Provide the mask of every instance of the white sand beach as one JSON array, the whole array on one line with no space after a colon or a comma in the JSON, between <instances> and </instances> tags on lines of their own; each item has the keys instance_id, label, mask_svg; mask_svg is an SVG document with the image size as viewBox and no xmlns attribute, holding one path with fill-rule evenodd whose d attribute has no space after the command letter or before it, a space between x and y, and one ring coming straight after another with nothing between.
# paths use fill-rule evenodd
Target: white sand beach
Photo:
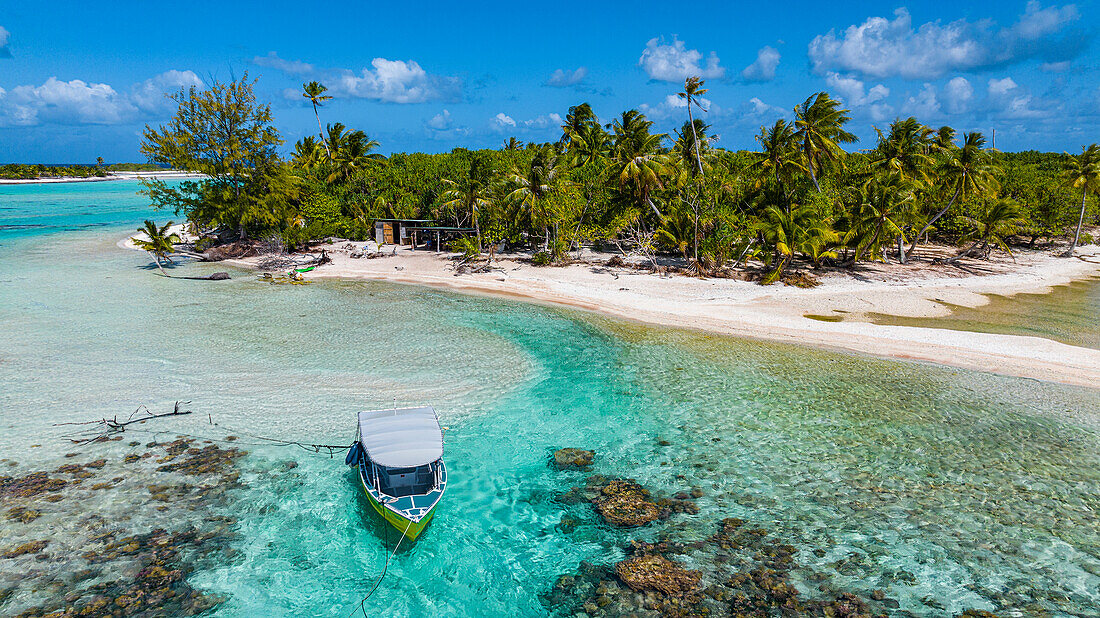
<instances>
[{"instance_id":1,"label":"white sand beach","mask_svg":"<svg viewBox=\"0 0 1100 618\"><path fill-rule=\"evenodd\" d=\"M1092 387L1100 385L1100 350L1072 346L1042 338L872 324L859 318L869 312L906 316L934 316L950 314L949 304L976 307L988 302L986 295L1049 291L1052 286L1100 275L1100 246L1081 247L1077 258L1061 258L1047 251L1018 251L1015 262L1004 258L994 262L968 261L963 267L937 266L893 267L879 264L848 272L831 272L821 277L819 287L805 289L778 284L769 286L734 279L700 279L679 275L663 276L635 268L604 266L608 254L584 254L585 263L554 267L537 267L512 255L500 258L491 272L456 274L451 255L386 246L392 256L370 259L352 259L344 241L325 247L334 262L305 274L306 279L366 279L442 287L464 293L494 295L587 310L646 323L841 350L886 357L937 363L997 373ZM845 316L844 321L830 322L808 318L804 315ZM257 258L231 261L239 266L256 267Z\"/></svg>"},{"instance_id":2,"label":"white sand beach","mask_svg":"<svg viewBox=\"0 0 1100 618\"><path fill-rule=\"evenodd\" d=\"M29 179L0 179L0 185L41 184L73 183L82 182L101 182L119 180L131 180L147 178L151 179L172 180L195 178L205 178L204 174L171 170L163 171L112 172L110 172L104 177L64 177Z\"/></svg>"}]
</instances>

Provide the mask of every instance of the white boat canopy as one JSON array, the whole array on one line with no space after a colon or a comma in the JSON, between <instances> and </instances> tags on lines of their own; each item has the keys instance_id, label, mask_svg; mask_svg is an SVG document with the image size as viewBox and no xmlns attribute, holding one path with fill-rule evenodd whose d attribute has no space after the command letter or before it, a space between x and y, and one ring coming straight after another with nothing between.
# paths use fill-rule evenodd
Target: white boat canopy
<instances>
[{"instance_id":1,"label":"white boat canopy","mask_svg":"<svg viewBox=\"0 0 1100 618\"><path fill-rule=\"evenodd\" d=\"M425 465L440 459L443 453L443 436L434 407L423 407L359 412L358 419L361 445L371 460L380 465L392 468L404 468Z\"/></svg>"}]
</instances>

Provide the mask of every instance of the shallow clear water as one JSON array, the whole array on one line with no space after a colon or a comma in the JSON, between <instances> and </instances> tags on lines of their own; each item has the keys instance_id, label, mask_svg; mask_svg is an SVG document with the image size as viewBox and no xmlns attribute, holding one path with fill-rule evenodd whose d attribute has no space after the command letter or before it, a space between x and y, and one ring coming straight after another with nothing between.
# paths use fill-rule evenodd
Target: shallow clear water
<instances>
[{"instance_id":1,"label":"shallow clear water","mask_svg":"<svg viewBox=\"0 0 1100 618\"><path fill-rule=\"evenodd\" d=\"M910 318L882 315L872 315L874 323L1006 334L1036 336L1051 339L1072 345L1100 349L1100 278L1054 287L1049 294L1019 294L1011 296L990 295L988 304L975 308L951 305L951 315L937 318Z\"/></svg>"},{"instance_id":2,"label":"shallow clear water","mask_svg":"<svg viewBox=\"0 0 1100 618\"><path fill-rule=\"evenodd\" d=\"M143 254L118 249L115 242L147 216L139 196L111 196L116 222L96 230L70 230L63 216L50 228L64 231L5 237L0 248L0 449L24 471L56 467L74 446L61 440L72 428L53 425L128 413L141 404L166 412L175 400L188 400L195 414L131 428L122 442L78 447L94 458L148 450L128 443L184 433L215 438L237 435L251 454L240 462L244 486L211 512L236 516L232 556L200 564L187 578L197 589L228 596L213 615L348 615L374 583L396 539L372 516L342 458L261 444L251 436L272 436L330 445L350 442L357 409L432 402L443 417L451 484L431 526L417 542L400 548L365 612L392 615L545 615L559 611L543 599L559 574L576 571L581 561L613 565L630 539L705 539L723 517L743 517L799 549L793 580L809 598L818 593L813 573L826 573L835 588L863 593L880 588L912 615L947 616L971 607L1021 615L1094 615L1100 600L1100 473L1100 392L938 367L637 326L582 313L375 282L272 285L237 270L229 282L172 281L155 275ZM698 515L679 514L645 528L618 531L600 524L588 508L564 507L557 495L585 482L585 472L558 471L548 464L553 450L569 445L597 451L593 473L633 478L661 495L699 487ZM130 512L132 527L169 527L178 522L174 512L134 507L131 494L105 495L86 507L104 513ZM44 191L43 202L80 203L83 187L67 185L64 192ZM178 268L194 275L225 269L219 265L187 264ZM77 523L60 517L52 521L58 536ZM571 533L560 524L564 513L579 518ZM21 524L1 520L0 529L18 536Z\"/></svg>"}]
</instances>

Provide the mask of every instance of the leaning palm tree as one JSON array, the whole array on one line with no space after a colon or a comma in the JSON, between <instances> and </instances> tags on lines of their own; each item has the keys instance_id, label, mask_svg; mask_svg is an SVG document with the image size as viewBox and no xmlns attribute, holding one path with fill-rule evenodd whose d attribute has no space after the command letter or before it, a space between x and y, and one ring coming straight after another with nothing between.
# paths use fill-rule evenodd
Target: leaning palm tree
<instances>
[{"instance_id":1,"label":"leaning palm tree","mask_svg":"<svg viewBox=\"0 0 1100 618\"><path fill-rule=\"evenodd\" d=\"M983 208L979 216L962 218L970 227L970 231L964 236L964 240L975 240L972 245L946 262L952 263L966 256L976 256L986 259L993 247L999 247L1011 255L1012 252L1004 239L1019 232L1027 222L1023 215L1023 211L1019 204L1011 199L1001 198Z\"/></svg>"},{"instance_id":2,"label":"leaning palm tree","mask_svg":"<svg viewBox=\"0 0 1100 618\"><path fill-rule=\"evenodd\" d=\"M1068 257L1072 256L1079 240L1086 210L1086 200L1090 190L1094 193L1100 193L1100 145L1094 143L1087 147L1083 147L1081 154L1070 158L1066 169L1063 173L1063 181L1065 186L1083 191L1079 219L1072 243L1063 256Z\"/></svg>"},{"instance_id":3,"label":"leaning palm tree","mask_svg":"<svg viewBox=\"0 0 1100 618\"><path fill-rule=\"evenodd\" d=\"M182 241L176 233L168 233L174 221L169 221L164 225L158 228L152 220L145 220L144 226L136 231L146 235L144 239L136 237L131 238L135 245L151 254L158 268L164 276L171 277L164 270L160 260L172 262L169 256L174 250L174 245Z\"/></svg>"},{"instance_id":4,"label":"leaning palm tree","mask_svg":"<svg viewBox=\"0 0 1100 618\"><path fill-rule=\"evenodd\" d=\"M900 238L898 246L900 252L904 238L903 225L905 220L911 213L916 187L913 181L896 172L873 178L864 185L860 198L860 204L856 207L849 231L844 240L849 244L856 240L856 252L850 263L857 263L866 252L872 260L883 256L883 248L890 239Z\"/></svg>"},{"instance_id":5,"label":"leaning palm tree","mask_svg":"<svg viewBox=\"0 0 1100 618\"><path fill-rule=\"evenodd\" d=\"M953 194L948 203L939 211L912 237L912 241L906 253L907 260L914 251L921 236L956 203L956 199L992 192L997 186L997 182L993 175L994 167L990 153L985 148L985 137L979 132L969 132L964 134L964 143L962 147L952 149L946 152L946 158L939 172L939 176L949 189L954 189Z\"/></svg>"},{"instance_id":6,"label":"leaning palm tree","mask_svg":"<svg viewBox=\"0 0 1100 618\"><path fill-rule=\"evenodd\" d=\"M796 137L800 143L802 154L805 160L807 169L816 189L820 192L820 183L817 175L825 166L840 159L843 153L839 143L854 143L859 138L842 128L851 118L847 114L849 110L839 108L839 102L833 99L825 92L821 92L808 98L794 110L795 116Z\"/></svg>"},{"instance_id":7,"label":"leaning palm tree","mask_svg":"<svg viewBox=\"0 0 1100 618\"><path fill-rule=\"evenodd\" d=\"M707 110L703 108L700 99L703 95L707 93L708 89L702 88L705 82L700 78L696 76L692 76L685 79L684 91L677 93L678 97L685 99L687 104L688 120L691 126L693 141L695 148L695 158L698 165L698 171L700 175L703 175L702 161L699 153L699 138L695 131L695 124L692 113L692 106L698 106L701 111L705 113Z\"/></svg>"},{"instance_id":8,"label":"leaning palm tree","mask_svg":"<svg viewBox=\"0 0 1100 618\"><path fill-rule=\"evenodd\" d=\"M328 149L320 123L318 109L324 102L332 99L332 96L324 95L328 88L316 81L303 84L303 91L302 96L310 100L314 109L319 131L321 142L325 144L330 160L332 157L332 151Z\"/></svg>"}]
</instances>

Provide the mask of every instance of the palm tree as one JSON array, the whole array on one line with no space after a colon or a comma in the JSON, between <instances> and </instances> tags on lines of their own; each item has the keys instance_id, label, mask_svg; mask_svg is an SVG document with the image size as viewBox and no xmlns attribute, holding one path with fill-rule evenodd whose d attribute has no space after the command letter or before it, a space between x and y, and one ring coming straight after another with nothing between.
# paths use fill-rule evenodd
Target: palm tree
<instances>
[{"instance_id":1,"label":"palm tree","mask_svg":"<svg viewBox=\"0 0 1100 618\"><path fill-rule=\"evenodd\" d=\"M831 98L828 93L821 92L808 98L794 110L796 116L795 125L797 130L795 134L801 145L801 149L807 169L816 189L820 192L820 184L816 174L828 164L839 160L843 153L839 143L853 143L859 138L842 128L850 119L847 109L839 109L839 102Z\"/></svg>"},{"instance_id":2,"label":"palm tree","mask_svg":"<svg viewBox=\"0 0 1100 618\"><path fill-rule=\"evenodd\" d=\"M513 136L508 139L505 143L503 147L504 151L520 151L523 147L523 142L519 140Z\"/></svg>"},{"instance_id":3,"label":"palm tree","mask_svg":"<svg viewBox=\"0 0 1100 618\"><path fill-rule=\"evenodd\" d=\"M334 169L327 178L327 182L331 183L342 177L346 181L354 172L373 161L383 159L383 155L372 152L379 146L379 142L370 138L362 130L353 130L345 131L345 126L341 123L327 126L328 136L327 140L334 165Z\"/></svg>"},{"instance_id":4,"label":"palm tree","mask_svg":"<svg viewBox=\"0 0 1100 618\"><path fill-rule=\"evenodd\" d=\"M1086 199L1090 190L1096 193L1100 193L1100 145L1094 143L1087 147L1083 147L1081 154L1070 158L1066 169L1063 173L1063 181L1065 186L1082 190L1082 195L1079 219L1072 243L1063 256L1068 257L1072 256L1079 240L1086 210Z\"/></svg>"},{"instance_id":5,"label":"palm tree","mask_svg":"<svg viewBox=\"0 0 1100 618\"><path fill-rule=\"evenodd\" d=\"M136 231L145 234L146 240L135 237L131 239L136 246L150 253L153 257L158 268L164 276L169 277L161 265L162 259L172 263L169 254L174 251L174 244L181 242L180 237L175 233L167 233L174 221L169 221L159 229L152 220L145 220L144 226Z\"/></svg>"},{"instance_id":6,"label":"palm tree","mask_svg":"<svg viewBox=\"0 0 1100 618\"><path fill-rule=\"evenodd\" d=\"M320 145L316 139L312 136L307 136L295 143L295 149L293 153L293 163L302 169L309 170L321 165L324 154Z\"/></svg>"},{"instance_id":7,"label":"palm tree","mask_svg":"<svg viewBox=\"0 0 1100 618\"><path fill-rule=\"evenodd\" d=\"M922 184L930 184L929 171L935 160L928 153L932 145L931 130L920 124L913 116L903 120L895 120L890 126L888 135L875 127L879 142L872 156L870 163L873 168L886 173L896 172L909 179Z\"/></svg>"},{"instance_id":8,"label":"palm tree","mask_svg":"<svg viewBox=\"0 0 1100 618\"><path fill-rule=\"evenodd\" d=\"M610 171L617 180L620 188L629 190L635 205L641 210L648 206L660 220L662 215L652 200L653 191L664 187L664 179L668 174L668 157L661 152L661 143L666 134L651 134L649 131L653 124L639 110L628 110L613 122L613 165Z\"/></svg>"},{"instance_id":9,"label":"palm tree","mask_svg":"<svg viewBox=\"0 0 1100 618\"><path fill-rule=\"evenodd\" d=\"M765 209L761 232L765 241L772 245L775 253L775 267L760 283L769 284L778 280L796 252L813 255L815 262L826 257L835 257L836 253L826 250L829 245L838 241L838 236L831 228L826 220L822 219L811 206L797 205L789 210L775 205L770 205Z\"/></svg>"},{"instance_id":10,"label":"palm tree","mask_svg":"<svg viewBox=\"0 0 1100 618\"><path fill-rule=\"evenodd\" d=\"M778 187L785 181L789 182L796 173L805 173L806 169L799 160L798 142L793 125L782 119L778 119L771 128L761 127L761 133L755 138L761 145L761 152L756 154L756 159L749 169L759 170L759 179L774 178Z\"/></svg>"},{"instance_id":11,"label":"palm tree","mask_svg":"<svg viewBox=\"0 0 1100 618\"><path fill-rule=\"evenodd\" d=\"M685 79L684 91L677 93L680 98L685 99L687 103L688 121L691 126L693 139L693 143L695 147L695 158L698 165L698 171L700 175L703 175L702 161L699 154L699 141L698 136L695 132L695 125L692 113L692 106L694 105L699 107L701 111L706 112L703 108L700 99L703 95L707 93L708 89L702 88L705 82L698 77L692 76Z\"/></svg>"},{"instance_id":12,"label":"palm tree","mask_svg":"<svg viewBox=\"0 0 1100 618\"><path fill-rule=\"evenodd\" d=\"M561 176L564 169L561 158L550 146L543 146L538 149L530 163L522 169L514 168L506 180L512 189L506 198L520 208L517 219L525 214L531 221L532 225L542 224L545 232L543 249L549 251L551 234L550 230L551 218L544 208L547 196L563 182Z\"/></svg>"},{"instance_id":13,"label":"palm tree","mask_svg":"<svg viewBox=\"0 0 1100 618\"><path fill-rule=\"evenodd\" d=\"M582 103L575 106L571 106L568 111L562 128L563 134L559 142L571 146L573 140L576 136L580 135L589 127L593 125L599 126L598 119L588 103Z\"/></svg>"},{"instance_id":14,"label":"palm tree","mask_svg":"<svg viewBox=\"0 0 1100 618\"><path fill-rule=\"evenodd\" d=\"M974 239L974 244L947 261L954 262L968 255L978 255L986 259L994 246L1001 248L1011 255L1012 251L1005 242L1006 238L1017 233L1027 222L1018 203L1011 199L998 199L984 208L978 217L961 217L971 227L970 232L964 236L964 241Z\"/></svg>"},{"instance_id":15,"label":"palm tree","mask_svg":"<svg viewBox=\"0 0 1100 618\"><path fill-rule=\"evenodd\" d=\"M942 151L949 151L955 148L956 131L952 127L944 125L940 127L937 131L933 142L935 147Z\"/></svg>"},{"instance_id":16,"label":"palm tree","mask_svg":"<svg viewBox=\"0 0 1100 618\"><path fill-rule=\"evenodd\" d=\"M585 124L574 133L569 133L569 149L573 165L580 167L602 160L609 156L611 151L611 137L598 123Z\"/></svg>"},{"instance_id":17,"label":"palm tree","mask_svg":"<svg viewBox=\"0 0 1100 618\"><path fill-rule=\"evenodd\" d=\"M482 237L479 220L479 211L493 207L489 181L493 170L482 164L481 159L475 159L472 163L469 172L457 181L449 179L441 180L446 188L441 197L444 201L442 208L453 210L457 212L464 211L470 212L476 238L476 247L479 254L482 250Z\"/></svg>"},{"instance_id":18,"label":"palm tree","mask_svg":"<svg viewBox=\"0 0 1100 618\"><path fill-rule=\"evenodd\" d=\"M323 94L328 90L325 86L316 81L303 84L303 91L302 96L310 100L314 109L319 131L319 135L323 144L325 140L319 119L318 108L322 106L324 102L332 99L332 96ZM330 160L332 157L332 152L325 143Z\"/></svg>"},{"instance_id":19,"label":"palm tree","mask_svg":"<svg viewBox=\"0 0 1100 618\"><path fill-rule=\"evenodd\" d=\"M952 197L947 204L930 219L912 239L910 246L906 252L907 260L914 251L921 236L954 205L957 199L992 191L998 185L992 173L994 168L990 154L985 148L985 137L979 132L969 132L964 134L964 145L960 148L953 148L945 153L946 158L938 174L949 190L954 189Z\"/></svg>"},{"instance_id":20,"label":"palm tree","mask_svg":"<svg viewBox=\"0 0 1100 618\"><path fill-rule=\"evenodd\" d=\"M915 184L897 171L883 176L873 178L864 185L860 198L860 204L855 210L851 226L845 237L846 244L857 239L856 252L850 263L854 264L859 261L865 252L869 253L872 260L881 255L883 246L888 240L899 237L904 238L903 225L904 219L910 214L912 205L915 200ZM899 252L902 245L899 239Z\"/></svg>"}]
</instances>

